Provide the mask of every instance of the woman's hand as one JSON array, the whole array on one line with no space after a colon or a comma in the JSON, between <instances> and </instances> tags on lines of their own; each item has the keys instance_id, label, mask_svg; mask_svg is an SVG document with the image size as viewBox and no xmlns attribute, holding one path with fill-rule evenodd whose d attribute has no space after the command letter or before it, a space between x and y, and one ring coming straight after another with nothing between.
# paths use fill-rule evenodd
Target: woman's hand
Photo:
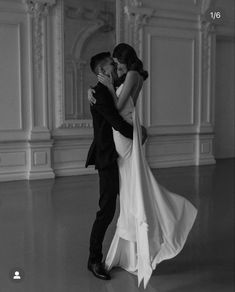
<instances>
[{"instance_id":1,"label":"woman's hand","mask_svg":"<svg viewBox=\"0 0 235 292\"><path fill-rule=\"evenodd\" d=\"M104 85L109 89L112 90L113 88L113 82L111 74L110 76L107 76L101 73L99 73L98 76L98 81L102 83Z\"/></svg>"},{"instance_id":2,"label":"woman's hand","mask_svg":"<svg viewBox=\"0 0 235 292\"><path fill-rule=\"evenodd\" d=\"M95 92L95 90L91 87L89 87L88 92L88 100L91 106L92 105L96 103L96 100L93 95Z\"/></svg>"}]
</instances>

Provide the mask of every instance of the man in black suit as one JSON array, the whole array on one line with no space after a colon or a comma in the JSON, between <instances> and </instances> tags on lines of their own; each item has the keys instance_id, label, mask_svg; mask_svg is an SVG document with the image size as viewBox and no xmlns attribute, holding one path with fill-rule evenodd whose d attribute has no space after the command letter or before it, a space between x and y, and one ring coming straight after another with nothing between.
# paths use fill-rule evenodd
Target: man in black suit
<instances>
[{"instance_id":1,"label":"man in black suit","mask_svg":"<svg viewBox=\"0 0 235 292\"><path fill-rule=\"evenodd\" d=\"M96 218L93 225L90 237L90 253L88 261L88 269L97 277L106 280L110 280L110 275L105 269L102 262L102 244L106 231L114 216L116 207L116 198L119 191L119 177L117 161L118 156L113 139L112 127L123 135L128 138L133 139L133 127L125 121L119 114L114 104L112 96L108 89L102 83L98 82L94 89L94 96L97 102L90 107L93 120L94 138L88 153L86 164L86 168L89 165L95 165L95 167L98 171L99 177L100 193L99 206L100 208L96 215ZM91 58L90 65L92 71L97 75L101 73L108 75L115 74L115 66L109 52L105 52L96 55Z\"/></svg>"}]
</instances>

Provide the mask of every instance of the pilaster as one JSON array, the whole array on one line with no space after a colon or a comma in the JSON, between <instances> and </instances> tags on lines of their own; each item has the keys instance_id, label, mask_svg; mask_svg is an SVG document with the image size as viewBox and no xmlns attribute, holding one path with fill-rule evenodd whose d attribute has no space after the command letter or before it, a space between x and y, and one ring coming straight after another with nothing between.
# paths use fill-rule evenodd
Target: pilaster
<instances>
[{"instance_id":1,"label":"pilaster","mask_svg":"<svg viewBox=\"0 0 235 292\"><path fill-rule=\"evenodd\" d=\"M215 25L212 18L210 16L208 17L211 6L211 1L208 1L206 8L202 6L202 10L201 14L199 18L200 52L200 79L200 91L199 104L198 131L196 145L197 145L196 162L197 165L206 164L214 164L215 162L213 144L214 146L214 120L215 86L215 63L216 33Z\"/></svg>"},{"instance_id":2,"label":"pilaster","mask_svg":"<svg viewBox=\"0 0 235 292\"><path fill-rule=\"evenodd\" d=\"M125 26L127 28L125 37L125 41L133 46L135 49L139 58L143 60L144 56L143 52L144 48L143 39L143 33L144 35L143 29L150 19L150 18L154 16L155 9L144 6L141 0L128 0L124 8L124 12L126 17L126 21ZM139 98L141 101L139 104L138 109L140 117L140 120L143 125L144 121L144 112L143 93L141 90Z\"/></svg>"},{"instance_id":3,"label":"pilaster","mask_svg":"<svg viewBox=\"0 0 235 292\"><path fill-rule=\"evenodd\" d=\"M56 2L56 0L24 0L29 18L28 17L29 25L29 31L31 39L30 48L31 88L31 129L29 135L29 170L28 177L31 179L39 179L47 177L54 178L54 173L51 167L51 155L50 155L52 144L51 135L49 125L49 113L48 78L48 58L47 54L48 48L48 37L47 18L49 14L49 11Z\"/></svg>"}]
</instances>

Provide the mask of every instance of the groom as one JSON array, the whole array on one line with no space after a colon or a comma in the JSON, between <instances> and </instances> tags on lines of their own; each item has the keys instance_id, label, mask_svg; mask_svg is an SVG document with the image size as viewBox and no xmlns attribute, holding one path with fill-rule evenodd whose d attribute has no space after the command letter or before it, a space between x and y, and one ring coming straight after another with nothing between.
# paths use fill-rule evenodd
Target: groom
<instances>
[{"instance_id":1,"label":"groom","mask_svg":"<svg viewBox=\"0 0 235 292\"><path fill-rule=\"evenodd\" d=\"M110 280L110 275L106 270L102 262L102 244L106 231L114 216L116 207L116 198L119 191L119 175L117 161L118 156L113 139L112 127L123 135L128 138L133 139L133 127L122 119L114 104L112 96L108 89L102 83L98 82L94 89L95 91L93 95L96 101L90 108L93 120L94 138L89 150L86 163L86 167L89 165L95 165L99 175L99 187L100 191L99 206L99 210L94 221L90 237L90 253L88 261L88 269L97 277L104 280ZM110 76L110 74L115 77L115 65L109 52L103 52L91 57L90 64L91 69L96 76L100 73Z\"/></svg>"}]
</instances>

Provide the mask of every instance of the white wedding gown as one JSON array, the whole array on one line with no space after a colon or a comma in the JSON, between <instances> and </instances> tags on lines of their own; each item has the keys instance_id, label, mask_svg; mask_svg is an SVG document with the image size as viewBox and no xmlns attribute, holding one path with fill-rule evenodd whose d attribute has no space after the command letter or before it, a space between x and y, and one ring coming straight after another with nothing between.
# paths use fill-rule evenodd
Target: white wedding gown
<instances>
[{"instance_id":1,"label":"white wedding gown","mask_svg":"<svg viewBox=\"0 0 235 292\"><path fill-rule=\"evenodd\" d=\"M113 129L113 135L116 148L119 155L118 161L120 186L120 212L115 233L105 261L106 266L109 271L113 267L120 267L138 276L138 285L143 281L145 288L156 265L165 260L176 256L182 249L195 220L197 212L196 208L185 198L169 191L162 186L158 184L150 169L144 155L141 140L142 139L140 123L131 96L120 113L126 121L133 124L133 141L125 137ZM117 90L117 97L121 91L123 84Z\"/></svg>"}]
</instances>

